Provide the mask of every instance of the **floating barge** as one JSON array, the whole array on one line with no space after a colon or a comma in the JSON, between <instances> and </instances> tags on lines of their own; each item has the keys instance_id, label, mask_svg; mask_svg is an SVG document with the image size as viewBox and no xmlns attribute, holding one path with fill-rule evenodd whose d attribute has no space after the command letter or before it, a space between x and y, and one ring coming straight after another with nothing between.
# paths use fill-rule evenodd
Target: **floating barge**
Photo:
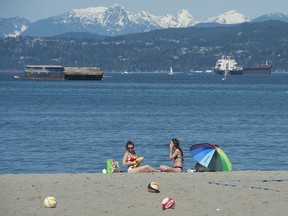
<instances>
[{"instance_id":1,"label":"floating barge","mask_svg":"<svg viewBox=\"0 0 288 216\"><path fill-rule=\"evenodd\" d=\"M103 72L99 69L101 68L93 67L65 67L64 73L65 75L65 80L102 80L103 78Z\"/></svg>"},{"instance_id":2,"label":"floating barge","mask_svg":"<svg viewBox=\"0 0 288 216\"><path fill-rule=\"evenodd\" d=\"M64 75L64 67L59 65L26 65L24 72L25 79L34 80L64 80L65 76Z\"/></svg>"},{"instance_id":3,"label":"floating barge","mask_svg":"<svg viewBox=\"0 0 288 216\"><path fill-rule=\"evenodd\" d=\"M25 79L34 80L102 80L103 78L103 72L97 67L65 67L58 65L26 65L24 72L25 78Z\"/></svg>"}]
</instances>

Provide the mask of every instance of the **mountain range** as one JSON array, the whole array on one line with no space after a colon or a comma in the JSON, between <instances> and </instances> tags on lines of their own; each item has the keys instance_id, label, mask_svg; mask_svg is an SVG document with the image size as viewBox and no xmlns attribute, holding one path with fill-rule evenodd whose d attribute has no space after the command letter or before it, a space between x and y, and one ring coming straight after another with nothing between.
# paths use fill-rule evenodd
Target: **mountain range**
<instances>
[{"instance_id":1,"label":"mountain range","mask_svg":"<svg viewBox=\"0 0 288 216\"><path fill-rule=\"evenodd\" d=\"M210 17L205 21L201 22L196 20L187 10L183 9L181 10L174 16L168 14L163 16L156 16L144 11L141 11L137 13L128 12L121 6L116 4L110 7L98 7L82 9L75 9L63 14L36 21L32 23L28 20L20 17L8 18L0 18L0 37L30 36L41 37L49 37L64 34L70 32L86 32L103 36L114 36L151 31L156 29L179 28L184 28L192 26L198 26L202 27L214 25L233 25L248 22L261 22L269 20L280 20L288 23L288 15L277 13L273 13L261 16L255 19L251 20L246 16L235 10L228 11L215 17Z\"/></svg>"},{"instance_id":2,"label":"mountain range","mask_svg":"<svg viewBox=\"0 0 288 216\"><path fill-rule=\"evenodd\" d=\"M1 18L0 16L0 37L13 37L18 36L23 32L30 26L31 26L31 22L28 20L24 18L19 17L7 18Z\"/></svg>"}]
</instances>

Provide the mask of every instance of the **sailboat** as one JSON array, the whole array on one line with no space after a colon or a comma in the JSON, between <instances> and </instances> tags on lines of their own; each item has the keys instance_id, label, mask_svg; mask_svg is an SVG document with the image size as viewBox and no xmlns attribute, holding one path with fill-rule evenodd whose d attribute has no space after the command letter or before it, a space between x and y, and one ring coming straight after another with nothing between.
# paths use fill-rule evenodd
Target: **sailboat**
<instances>
[{"instance_id":1,"label":"sailboat","mask_svg":"<svg viewBox=\"0 0 288 216\"><path fill-rule=\"evenodd\" d=\"M170 65L170 68L169 75L173 75L174 73L172 67Z\"/></svg>"}]
</instances>

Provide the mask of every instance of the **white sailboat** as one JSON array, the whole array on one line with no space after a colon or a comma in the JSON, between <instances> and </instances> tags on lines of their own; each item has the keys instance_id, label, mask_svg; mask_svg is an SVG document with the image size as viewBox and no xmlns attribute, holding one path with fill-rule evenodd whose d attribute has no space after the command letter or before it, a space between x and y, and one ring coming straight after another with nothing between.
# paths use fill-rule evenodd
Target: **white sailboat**
<instances>
[{"instance_id":1,"label":"white sailboat","mask_svg":"<svg viewBox=\"0 0 288 216\"><path fill-rule=\"evenodd\" d=\"M170 68L169 75L173 75L174 73L172 67L170 65Z\"/></svg>"}]
</instances>

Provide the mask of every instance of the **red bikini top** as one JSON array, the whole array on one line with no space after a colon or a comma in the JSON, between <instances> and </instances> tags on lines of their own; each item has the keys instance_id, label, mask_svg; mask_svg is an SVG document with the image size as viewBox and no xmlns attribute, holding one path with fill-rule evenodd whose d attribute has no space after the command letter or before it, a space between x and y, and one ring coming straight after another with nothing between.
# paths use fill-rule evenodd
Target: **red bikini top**
<instances>
[{"instance_id":1,"label":"red bikini top","mask_svg":"<svg viewBox=\"0 0 288 216\"><path fill-rule=\"evenodd\" d=\"M132 156L134 155L129 154L130 158L129 161L133 162L134 161L137 159L137 156Z\"/></svg>"},{"instance_id":2,"label":"red bikini top","mask_svg":"<svg viewBox=\"0 0 288 216\"><path fill-rule=\"evenodd\" d=\"M133 162L134 161L138 158L136 157L130 157L129 161Z\"/></svg>"}]
</instances>

